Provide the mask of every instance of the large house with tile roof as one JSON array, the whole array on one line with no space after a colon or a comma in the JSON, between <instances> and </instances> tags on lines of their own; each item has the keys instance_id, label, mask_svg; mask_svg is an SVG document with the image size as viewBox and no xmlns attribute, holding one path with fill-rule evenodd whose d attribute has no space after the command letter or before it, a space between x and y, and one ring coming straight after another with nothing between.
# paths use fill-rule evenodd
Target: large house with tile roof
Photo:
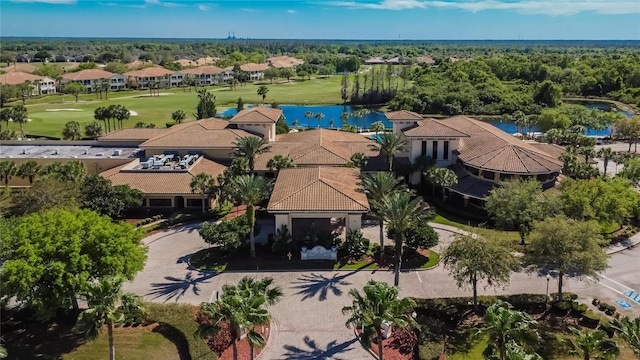
<instances>
[{"instance_id":1,"label":"large house with tile roof","mask_svg":"<svg viewBox=\"0 0 640 360\"><path fill-rule=\"evenodd\" d=\"M36 95L55 94L56 92L55 80L50 78L17 71L0 74L0 85L17 85L27 83L32 87L32 95Z\"/></svg>"},{"instance_id":2,"label":"large house with tile roof","mask_svg":"<svg viewBox=\"0 0 640 360\"><path fill-rule=\"evenodd\" d=\"M120 74L116 74L100 69L86 69L75 72L70 72L62 75L62 83L65 84L71 82L78 82L85 86L87 92L95 91L97 87L106 82L109 84L110 90L120 90L126 88L127 85L124 76Z\"/></svg>"},{"instance_id":3,"label":"large house with tile roof","mask_svg":"<svg viewBox=\"0 0 640 360\"><path fill-rule=\"evenodd\" d=\"M183 75L189 74L194 78L198 85L206 86L207 85L216 85L221 84L225 82L225 70L215 66L211 65L201 66L189 69L180 70Z\"/></svg>"},{"instance_id":4,"label":"large house with tile roof","mask_svg":"<svg viewBox=\"0 0 640 360\"><path fill-rule=\"evenodd\" d=\"M183 81L183 76L181 72L172 71L160 66L151 66L153 67L148 67L137 70L130 71L123 74L129 87L140 88L148 88L151 83L157 82L161 88L179 86Z\"/></svg>"}]
</instances>

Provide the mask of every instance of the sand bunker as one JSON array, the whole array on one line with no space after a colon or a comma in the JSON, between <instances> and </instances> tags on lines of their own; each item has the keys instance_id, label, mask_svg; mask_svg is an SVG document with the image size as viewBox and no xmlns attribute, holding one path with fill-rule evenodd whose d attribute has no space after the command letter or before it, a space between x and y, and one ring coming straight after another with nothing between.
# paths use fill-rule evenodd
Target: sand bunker
<instances>
[{"instance_id":1,"label":"sand bunker","mask_svg":"<svg viewBox=\"0 0 640 360\"><path fill-rule=\"evenodd\" d=\"M67 111L84 111L80 109L69 108L65 108L63 109L46 109L46 111L50 112Z\"/></svg>"},{"instance_id":2,"label":"sand bunker","mask_svg":"<svg viewBox=\"0 0 640 360\"><path fill-rule=\"evenodd\" d=\"M138 116L138 113L136 111L130 110L129 111L130 115L133 116Z\"/></svg>"}]
</instances>

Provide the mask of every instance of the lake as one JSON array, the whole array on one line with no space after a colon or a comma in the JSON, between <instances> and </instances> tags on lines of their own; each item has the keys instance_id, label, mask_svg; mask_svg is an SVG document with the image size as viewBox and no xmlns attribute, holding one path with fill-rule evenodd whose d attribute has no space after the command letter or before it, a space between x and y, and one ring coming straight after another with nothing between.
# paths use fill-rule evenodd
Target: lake
<instances>
[{"instance_id":1,"label":"lake","mask_svg":"<svg viewBox=\"0 0 640 360\"><path fill-rule=\"evenodd\" d=\"M354 109L350 106L342 106L338 105L326 106L286 105L281 105L286 123L291 126L310 128L342 128L343 122L340 118L342 112L353 113ZM376 111L372 111L364 117L360 119L353 117L347 119L347 124L367 129L375 122L379 121L388 129L392 128L392 123L386 118L382 112ZM492 120L483 120L494 126L510 134L516 133L518 129L513 121L506 121L496 119ZM610 111L610 105L606 103L589 103L584 105L591 109L599 109L605 111ZM587 129L587 136L609 136L609 129L599 130ZM324 118L319 121L315 118L304 118L307 111L324 114ZM229 108L217 116L225 117L237 114L236 108ZM525 129L525 131L532 132L539 132L540 128L536 126L531 129ZM624 111L621 112L626 116L630 117L634 114ZM333 126L329 126L332 119L333 121Z\"/></svg>"}]
</instances>

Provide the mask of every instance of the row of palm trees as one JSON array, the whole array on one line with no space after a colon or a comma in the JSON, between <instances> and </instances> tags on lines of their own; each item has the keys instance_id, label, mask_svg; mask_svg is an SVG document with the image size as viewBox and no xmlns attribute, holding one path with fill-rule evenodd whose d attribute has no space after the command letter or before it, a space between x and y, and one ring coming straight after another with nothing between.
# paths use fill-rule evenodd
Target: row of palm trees
<instances>
[{"instance_id":1,"label":"row of palm trees","mask_svg":"<svg viewBox=\"0 0 640 360\"><path fill-rule=\"evenodd\" d=\"M20 130L21 138L25 138L25 134L23 124L29 121L27 108L23 105L18 105L11 107L7 107L0 110L0 121L4 121L8 130L9 120L19 124Z\"/></svg>"},{"instance_id":2,"label":"row of palm trees","mask_svg":"<svg viewBox=\"0 0 640 360\"><path fill-rule=\"evenodd\" d=\"M6 188L10 179L17 175L23 179L28 178L30 184L33 184L35 177L41 173L42 167L36 162L32 160L23 163L18 167L14 162L9 160L5 160L0 162L0 180L4 180L5 186Z\"/></svg>"}]
</instances>

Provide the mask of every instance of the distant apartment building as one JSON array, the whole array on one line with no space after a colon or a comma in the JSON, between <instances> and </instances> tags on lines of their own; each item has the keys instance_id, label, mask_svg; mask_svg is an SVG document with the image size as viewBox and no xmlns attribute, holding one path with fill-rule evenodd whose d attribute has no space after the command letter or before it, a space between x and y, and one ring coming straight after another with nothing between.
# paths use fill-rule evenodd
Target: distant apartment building
<instances>
[{"instance_id":1,"label":"distant apartment building","mask_svg":"<svg viewBox=\"0 0 640 360\"><path fill-rule=\"evenodd\" d=\"M295 69L297 66L304 64L304 60L291 57L287 56L277 56L275 57L271 57L267 59L267 63L271 66L275 68L291 68Z\"/></svg>"},{"instance_id":2,"label":"distant apartment building","mask_svg":"<svg viewBox=\"0 0 640 360\"><path fill-rule=\"evenodd\" d=\"M183 73L166 69L160 66L154 66L152 67L144 68L139 70L131 71L123 74L129 87L138 88L148 88L152 84L157 83L158 86L162 88L172 87L181 85L183 81Z\"/></svg>"},{"instance_id":3,"label":"distant apartment building","mask_svg":"<svg viewBox=\"0 0 640 360\"><path fill-rule=\"evenodd\" d=\"M63 81L62 79L63 84L71 82L78 82L85 86L87 92L91 92L96 91L98 86L102 84L106 81L110 84L110 90L120 90L126 88L126 84L124 76L120 74L116 74L106 71L98 69L87 69L62 75Z\"/></svg>"},{"instance_id":4,"label":"distant apartment building","mask_svg":"<svg viewBox=\"0 0 640 360\"><path fill-rule=\"evenodd\" d=\"M198 85L214 85L221 84L225 82L225 70L222 69L215 66L201 66L195 68L182 70L181 73L184 75L190 74L194 78Z\"/></svg>"},{"instance_id":5,"label":"distant apartment building","mask_svg":"<svg viewBox=\"0 0 640 360\"><path fill-rule=\"evenodd\" d=\"M264 64L249 63L240 65L240 69L245 72L249 73L249 81L256 81L264 79L264 71L269 68L269 64L264 63Z\"/></svg>"},{"instance_id":6,"label":"distant apartment building","mask_svg":"<svg viewBox=\"0 0 640 360\"><path fill-rule=\"evenodd\" d=\"M31 86L32 90L31 95L43 95L56 93L56 86L55 80L47 77L39 76L23 72L18 72L14 71L0 75L0 84L5 85L17 85L27 83Z\"/></svg>"}]
</instances>

